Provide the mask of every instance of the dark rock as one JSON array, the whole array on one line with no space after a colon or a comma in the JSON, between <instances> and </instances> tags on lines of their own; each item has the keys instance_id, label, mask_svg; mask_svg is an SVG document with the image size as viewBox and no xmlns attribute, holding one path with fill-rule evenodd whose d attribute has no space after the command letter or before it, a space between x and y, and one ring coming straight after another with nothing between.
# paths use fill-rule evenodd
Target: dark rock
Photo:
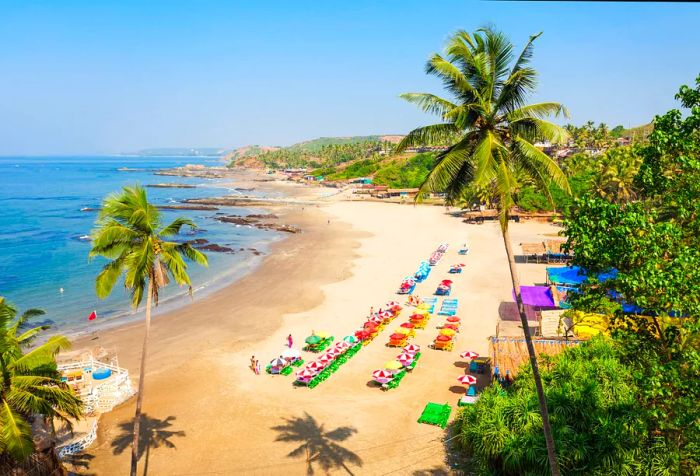
<instances>
[{"instance_id":1,"label":"dark rock","mask_svg":"<svg viewBox=\"0 0 700 476\"><path fill-rule=\"evenodd\" d=\"M232 253L236 252L232 248L212 243L210 244L195 246L198 250L227 253Z\"/></svg>"}]
</instances>

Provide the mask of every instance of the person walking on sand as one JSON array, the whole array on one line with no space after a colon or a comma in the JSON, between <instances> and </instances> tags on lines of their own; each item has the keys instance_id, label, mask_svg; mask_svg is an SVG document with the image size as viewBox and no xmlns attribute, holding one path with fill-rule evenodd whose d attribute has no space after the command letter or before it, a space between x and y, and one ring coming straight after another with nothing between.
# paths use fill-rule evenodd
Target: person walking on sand
<instances>
[{"instance_id":1,"label":"person walking on sand","mask_svg":"<svg viewBox=\"0 0 700 476\"><path fill-rule=\"evenodd\" d=\"M369 317L372 317L374 314L374 310L373 306L370 308Z\"/></svg>"},{"instance_id":2,"label":"person walking on sand","mask_svg":"<svg viewBox=\"0 0 700 476\"><path fill-rule=\"evenodd\" d=\"M259 360L255 360L255 371L256 375L260 375L260 365Z\"/></svg>"},{"instance_id":3,"label":"person walking on sand","mask_svg":"<svg viewBox=\"0 0 700 476\"><path fill-rule=\"evenodd\" d=\"M289 334L287 338L287 342L288 348L290 348L291 349L293 345L293 339L291 334Z\"/></svg>"},{"instance_id":4,"label":"person walking on sand","mask_svg":"<svg viewBox=\"0 0 700 476\"><path fill-rule=\"evenodd\" d=\"M250 360L250 367L249 367L255 374L256 370L256 363L255 356L253 355Z\"/></svg>"}]
</instances>

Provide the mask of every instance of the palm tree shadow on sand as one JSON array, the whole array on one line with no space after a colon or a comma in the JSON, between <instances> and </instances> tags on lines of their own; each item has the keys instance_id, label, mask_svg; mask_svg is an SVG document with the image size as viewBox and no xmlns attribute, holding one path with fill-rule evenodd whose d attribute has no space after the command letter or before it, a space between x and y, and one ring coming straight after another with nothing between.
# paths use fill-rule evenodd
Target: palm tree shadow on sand
<instances>
[{"instance_id":1,"label":"palm tree shadow on sand","mask_svg":"<svg viewBox=\"0 0 700 476\"><path fill-rule=\"evenodd\" d=\"M142 414L141 418L139 436L139 460L144 459L143 475L147 475L151 448L155 449L163 447L171 449L176 449L176 445L171 441L173 437L185 437L185 432L181 430L174 430L170 428L176 418L174 415L161 420L151 417L146 414ZM121 432L111 443L113 454L120 454L126 450L130 449L133 438L133 421L129 421L119 425Z\"/></svg>"},{"instance_id":2,"label":"palm tree shadow on sand","mask_svg":"<svg viewBox=\"0 0 700 476\"><path fill-rule=\"evenodd\" d=\"M304 417L290 418L285 418L285 424L271 428L279 433L275 441L302 443L299 447L290 452L287 456L291 458L305 457L308 476L315 474L313 464L315 463L327 474L331 469L342 468L350 475L354 475L348 466L348 464L362 467L362 460L357 454L338 444L346 440L358 431L354 427L344 426L328 431L311 416L305 412Z\"/></svg>"}]
</instances>

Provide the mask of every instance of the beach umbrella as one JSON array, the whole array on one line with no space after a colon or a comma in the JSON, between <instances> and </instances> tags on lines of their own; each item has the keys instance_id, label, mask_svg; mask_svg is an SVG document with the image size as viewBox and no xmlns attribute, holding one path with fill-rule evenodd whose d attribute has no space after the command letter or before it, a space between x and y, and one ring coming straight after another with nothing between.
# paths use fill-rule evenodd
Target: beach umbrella
<instances>
[{"instance_id":1,"label":"beach umbrella","mask_svg":"<svg viewBox=\"0 0 700 476\"><path fill-rule=\"evenodd\" d=\"M403 351L409 353L414 354L420 351L420 346L416 344L409 344L403 348Z\"/></svg>"},{"instance_id":2,"label":"beach umbrella","mask_svg":"<svg viewBox=\"0 0 700 476\"><path fill-rule=\"evenodd\" d=\"M353 344L358 342L358 338L356 336L352 335L348 335L343 338L344 343Z\"/></svg>"},{"instance_id":3,"label":"beach umbrella","mask_svg":"<svg viewBox=\"0 0 700 476\"><path fill-rule=\"evenodd\" d=\"M442 280L441 283L446 285L450 285L454 282L453 281L449 279L444 279L446 280Z\"/></svg>"},{"instance_id":4,"label":"beach umbrella","mask_svg":"<svg viewBox=\"0 0 700 476\"><path fill-rule=\"evenodd\" d=\"M356 332L355 331L355 335L359 340L363 340L369 337L370 333L364 330L360 330Z\"/></svg>"},{"instance_id":5,"label":"beach umbrella","mask_svg":"<svg viewBox=\"0 0 700 476\"><path fill-rule=\"evenodd\" d=\"M383 370L376 370L372 373L372 377L375 379L389 379L393 378L393 374L391 372L381 369Z\"/></svg>"},{"instance_id":6,"label":"beach umbrella","mask_svg":"<svg viewBox=\"0 0 700 476\"><path fill-rule=\"evenodd\" d=\"M396 360L392 360L385 363L385 369L390 370L398 370L402 368L403 366L400 362Z\"/></svg>"},{"instance_id":7,"label":"beach umbrella","mask_svg":"<svg viewBox=\"0 0 700 476\"><path fill-rule=\"evenodd\" d=\"M326 339L331 335L327 332L323 331L315 333L322 339Z\"/></svg>"},{"instance_id":8,"label":"beach umbrella","mask_svg":"<svg viewBox=\"0 0 700 476\"><path fill-rule=\"evenodd\" d=\"M400 307L400 303L399 303L396 301L389 301L386 303L386 307L389 308Z\"/></svg>"},{"instance_id":9,"label":"beach umbrella","mask_svg":"<svg viewBox=\"0 0 700 476\"><path fill-rule=\"evenodd\" d=\"M323 339L318 335L311 335L305 339L305 342L310 345L314 345L319 343Z\"/></svg>"},{"instance_id":10,"label":"beach umbrella","mask_svg":"<svg viewBox=\"0 0 700 476\"><path fill-rule=\"evenodd\" d=\"M441 334L436 337L436 341L443 342L449 342L452 338L453 337Z\"/></svg>"},{"instance_id":11,"label":"beach umbrella","mask_svg":"<svg viewBox=\"0 0 700 476\"><path fill-rule=\"evenodd\" d=\"M408 329L412 329L415 327L413 323L407 322L405 322L401 324L400 327Z\"/></svg>"},{"instance_id":12,"label":"beach umbrella","mask_svg":"<svg viewBox=\"0 0 700 476\"><path fill-rule=\"evenodd\" d=\"M397 360L403 364L404 366L411 363L414 359L412 355L405 353L403 353L398 356L397 355Z\"/></svg>"},{"instance_id":13,"label":"beach umbrella","mask_svg":"<svg viewBox=\"0 0 700 476\"><path fill-rule=\"evenodd\" d=\"M325 367L326 366L321 363L320 362L320 358L319 360L309 363L306 367L307 370L309 370L317 372L324 369Z\"/></svg>"},{"instance_id":14,"label":"beach umbrella","mask_svg":"<svg viewBox=\"0 0 700 476\"><path fill-rule=\"evenodd\" d=\"M299 350L291 348L287 348L289 349L285 349L282 353L282 357L286 359L296 359L301 357L301 354Z\"/></svg>"},{"instance_id":15,"label":"beach umbrella","mask_svg":"<svg viewBox=\"0 0 700 476\"><path fill-rule=\"evenodd\" d=\"M415 321L420 321L425 319L425 315L421 314L414 314L410 316L410 320Z\"/></svg>"},{"instance_id":16,"label":"beach umbrella","mask_svg":"<svg viewBox=\"0 0 700 476\"><path fill-rule=\"evenodd\" d=\"M408 329L401 327L395 330L397 331L394 332L406 335L410 333L411 331Z\"/></svg>"},{"instance_id":17,"label":"beach umbrella","mask_svg":"<svg viewBox=\"0 0 700 476\"><path fill-rule=\"evenodd\" d=\"M441 336L442 335L449 336L453 336L455 333L456 332L452 329L447 328L446 330L445 328L440 331Z\"/></svg>"},{"instance_id":18,"label":"beach umbrella","mask_svg":"<svg viewBox=\"0 0 700 476\"><path fill-rule=\"evenodd\" d=\"M287 365L287 361L282 358L278 358L280 357L273 359L271 362L271 366L274 367L283 367Z\"/></svg>"},{"instance_id":19,"label":"beach umbrella","mask_svg":"<svg viewBox=\"0 0 700 476\"><path fill-rule=\"evenodd\" d=\"M460 357L465 358L472 359L472 360L479 357L479 354L475 352L471 351L465 351L460 354Z\"/></svg>"},{"instance_id":20,"label":"beach umbrella","mask_svg":"<svg viewBox=\"0 0 700 476\"><path fill-rule=\"evenodd\" d=\"M378 324L380 324L383 320L383 319L376 315L374 315L370 317L369 316L368 321Z\"/></svg>"},{"instance_id":21,"label":"beach umbrella","mask_svg":"<svg viewBox=\"0 0 700 476\"><path fill-rule=\"evenodd\" d=\"M368 321L363 324L363 327L368 330L375 329L378 325L376 322L372 321Z\"/></svg>"},{"instance_id":22,"label":"beach umbrella","mask_svg":"<svg viewBox=\"0 0 700 476\"><path fill-rule=\"evenodd\" d=\"M335 347L339 352L343 352L347 350L350 346L350 344L349 343L345 341L340 341L342 342L338 342Z\"/></svg>"},{"instance_id":23,"label":"beach umbrella","mask_svg":"<svg viewBox=\"0 0 700 476\"><path fill-rule=\"evenodd\" d=\"M316 362L325 368L328 364L334 360L334 357L330 355L326 354L324 354L316 360Z\"/></svg>"},{"instance_id":24,"label":"beach umbrella","mask_svg":"<svg viewBox=\"0 0 700 476\"><path fill-rule=\"evenodd\" d=\"M296 375L298 379L308 379L312 378L318 373L314 371L307 368L297 372L297 374Z\"/></svg>"},{"instance_id":25,"label":"beach umbrella","mask_svg":"<svg viewBox=\"0 0 700 476\"><path fill-rule=\"evenodd\" d=\"M458 323L460 322L460 318L455 316L451 316L447 318L446 321L452 323Z\"/></svg>"},{"instance_id":26,"label":"beach umbrella","mask_svg":"<svg viewBox=\"0 0 700 476\"><path fill-rule=\"evenodd\" d=\"M443 329L448 329L456 331L454 332L458 331L459 327L459 325L458 324L448 323L443 326Z\"/></svg>"},{"instance_id":27,"label":"beach umbrella","mask_svg":"<svg viewBox=\"0 0 700 476\"><path fill-rule=\"evenodd\" d=\"M467 385L473 385L477 383L477 378L471 375L462 375L457 378L457 380L461 383Z\"/></svg>"},{"instance_id":28,"label":"beach umbrella","mask_svg":"<svg viewBox=\"0 0 700 476\"><path fill-rule=\"evenodd\" d=\"M390 339L395 340L402 340L406 338L407 337L405 334L399 333L394 333L390 335Z\"/></svg>"}]
</instances>

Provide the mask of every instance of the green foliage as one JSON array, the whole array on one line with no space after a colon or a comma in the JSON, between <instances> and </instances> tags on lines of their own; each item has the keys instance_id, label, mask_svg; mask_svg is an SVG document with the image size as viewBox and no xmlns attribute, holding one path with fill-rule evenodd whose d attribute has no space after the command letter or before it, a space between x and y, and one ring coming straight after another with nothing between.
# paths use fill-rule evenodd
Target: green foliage
<instances>
[{"instance_id":1,"label":"green foliage","mask_svg":"<svg viewBox=\"0 0 700 476\"><path fill-rule=\"evenodd\" d=\"M636 369L625 363L627 349L622 349L608 338L598 337L588 342L574 347L555 357L542 357L542 372L561 472L566 475L677 474L678 463L683 453L669 441L658 438L647 430L648 413L638 407L648 383L635 374ZM525 364L507 391L496 384L484 390L475 405L465 406L455 422L462 446L470 453L478 474L521 475L548 475L545 444L541 429L541 420L537 408L537 398L529 364Z\"/></svg>"},{"instance_id":2,"label":"green foliage","mask_svg":"<svg viewBox=\"0 0 700 476\"><path fill-rule=\"evenodd\" d=\"M261 153L257 157L265 166L272 169L305 167L310 168L330 168L352 161L379 157L380 152L387 154L394 148L392 144L381 140L376 135L366 137L332 138L323 138L297 144L276 150Z\"/></svg>"},{"instance_id":3,"label":"green foliage","mask_svg":"<svg viewBox=\"0 0 700 476\"><path fill-rule=\"evenodd\" d=\"M595 196L582 197L576 201L565 221L565 234L569 237L568 246L574 253L574 263L595 273L613 268L618 269L617 277L601 284L594 281L582 287L582 294L572 299L573 307L583 310L605 310L610 314L613 333L621 358L639 384L637 400L648 434L655 436L654 444L666 448L667 464L679 474L695 474L700 470L700 347L700 200L700 76L695 89L684 86L676 97L690 112L685 118L677 109L655 118L648 144L639 150L643 162L634 181L639 199L630 203L614 203ZM644 315L622 314L618 299L638 306Z\"/></svg>"},{"instance_id":4,"label":"green foliage","mask_svg":"<svg viewBox=\"0 0 700 476\"><path fill-rule=\"evenodd\" d=\"M0 457L7 456L20 461L26 459L35 450L29 418L42 416L52 422L57 419L68 423L68 418L76 419L82 417L82 404L78 396L62 381L56 365L55 356L61 350L69 347L69 341L64 336L52 336L44 343L29 350L29 346L41 331L46 330L48 326L25 328L33 317L43 315L43 311L36 309L30 309L18 317L15 308L0 296Z\"/></svg>"},{"instance_id":5,"label":"green foliage","mask_svg":"<svg viewBox=\"0 0 700 476\"><path fill-rule=\"evenodd\" d=\"M140 304L148 283L152 283L152 295L157 305L159 288L165 286L171 277L178 285L187 285L191 291L191 284L187 271L186 259L203 265L207 264L206 256L187 243L168 242L163 239L178 234L183 227L197 228L191 220L180 218L165 226L161 222L161 215L157 208L148 201L145 189L139 186L124 187L122 193L111 195L105 199L92 236L92 246L89 257L101 256L110 260L96 279L96 293L99 298L107 298L120 277L124 274L124 285L132 293L132 304L135 308Z\"/></svg>"},{"instance_id":6,"label":"green foliage","mask_svg":"<svg viewBox=\"0 0 700 476\"><path fill-rule=\"evenodd\" d=\"M378 184L387 185L393 188L417 188L424 182L435 161L435 153L420 153L410 158L404 162L396 160L379 168L374 176L374 182Z\"/></svg>"}]
</instances>

